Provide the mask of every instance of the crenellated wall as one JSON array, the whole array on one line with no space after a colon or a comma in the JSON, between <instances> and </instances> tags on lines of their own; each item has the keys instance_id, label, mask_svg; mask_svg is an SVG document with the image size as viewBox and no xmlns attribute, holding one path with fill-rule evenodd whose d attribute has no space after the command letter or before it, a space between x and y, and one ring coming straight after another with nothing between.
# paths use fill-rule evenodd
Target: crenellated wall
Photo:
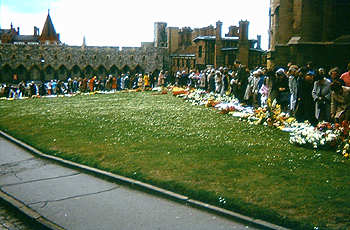
<instances>
[{"instance_id":1,"label":"crenellated wall","mask_svg":"<svg viewBox=\"0 0 350 230\"><path fill-rule=\"evenodd\" d=\"M115 74L128 71L133 72L150 72L157 71L168 68L169 62L168 52L166 48L144 47L125 47L121 49L118 47L95 47L44 45L28 45L0 44L0 82L11 82L15 74L19 80L41 80L60 79L64 80L70 77L80 77L105 76L109 74Z\"/></svg>"}]
</instances>

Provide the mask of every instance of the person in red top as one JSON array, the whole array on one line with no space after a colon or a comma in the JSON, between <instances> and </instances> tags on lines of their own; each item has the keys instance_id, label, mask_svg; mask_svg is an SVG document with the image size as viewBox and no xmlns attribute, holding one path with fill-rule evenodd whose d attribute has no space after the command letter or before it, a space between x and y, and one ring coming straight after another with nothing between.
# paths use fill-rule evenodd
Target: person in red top
<instances>
[{"instance_id":1,"label":"person in red top","mask_svg":"<svg viewBox=\"0 0 350 230\"><path fill-rule=\"evenodd\" d=\"M90 79L88 85L89 83L89 88L90 92L94 92L95 83L96 77L95 75L94 77Z\"/></svg>"},{"instance_id":2,"label":"person in red top","mask_svg":"<svg viewBox=\"0 0 350 230\"><path fill-rule=\"evenodd\" d=\"M348 71L342 74L340 78L341 79L344 81L345 85L345 86L350 87L350 62L347 66L347 69Z\"/></svg>"}]
</instances>

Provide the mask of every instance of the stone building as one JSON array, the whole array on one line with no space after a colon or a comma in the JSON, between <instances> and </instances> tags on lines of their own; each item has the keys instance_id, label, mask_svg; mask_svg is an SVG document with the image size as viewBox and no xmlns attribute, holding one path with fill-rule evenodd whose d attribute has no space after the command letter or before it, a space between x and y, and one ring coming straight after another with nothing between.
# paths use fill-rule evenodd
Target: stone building
<instances>
[{"instance_id":1,"label":"stone building","mask_svg":"<svg viewBox=\"0 0 350 230\"><path fill-rule=\"evenodd\" d=\"M97 47L87 46L84 39L82 46L69 46L61 43L48 11L48 14L41 35L38 28L34 27L34 35L20 35L19 28L14 29L12 25L10 30L0 30L0 82L7 82L36 80L45 81L53 79L65 80L70 77L90 77L94 76L103 77L110 74L114 75L127 72L135 73L142 72L149 72L157 75L160 70L167 70L173 73L180 70L202 69L209 65L217 67L222 66L231 66L237 60L250 67L265 65L264 52L260 47L260 36L256 39L248 39L248 32L249 22L241 21L238 26L231 26L228 33L222 38L222 22L217 22L216 27L212 26L197 29L172 27L168 27L166 22L155 22L154 27L154 42L141 42L141 47Z\"/></svg>"},{"instance_id":2,"label":"stone building","mask_svg":"<svg viewBox=\"0 0 350 230\"><path fill-rule=\"evenodd\" d=\"M168 69L169 62L167 48L164 48L164 43L157 47L152 43L144 43L144 46L138 47L98 47L86 46L85 42L80 46L68 46L61 43L59 37L54 28L50 15L48 14L41 34L39 36L39 29L34 26L34 35L20 35L19 28L14 29L11 24L11 29L6 30L2 29L0 33L1 42L0 47L0 82L11 82L23 80L39 80L44 81L54 79L66 80L69 77L90 77L94 76L103 77L110 74L118 74L128 72L134 73L145 72L156 73L163 69ZM165 39L163 34L163 37L158 37L160 42Z\"/></svg>"},{"instance_id":3,"label":"stone building","mask_svg":"<svg viewBox=\"0 0 350 230\"><path fill-rule=\"evenodd\" d=\"M209 65L216 67L225 66L232 66L235 61L239 61L243 64L250 67L265 65L265 53L261 48L261 35L256 39L248 40L248 35L249 21L240 21L239 26L230 26L229 31L223 38L222 35L222 22L218 21L215 27L211 25L207 27L192 29L189 27L180 28L176 27L170 27L166 28L167 32L167 44L171 61L171 72L181 71L183 70L188 71L192 69L202 69ZM164 25L161 29L165 29Z\"/></svg>"},{"instance_id":4,"label":"stone building","mask_svg":"<svg viewBox=\"0 0 350 230\"><path fill-rule=\"evenodd\" d=\"M345 67L350 60L350 25L349 20L350 4L350 0L270 0L270 7L269 50L267 60L268 66L285 66L289 61L302 66L311 60L316 66L321 66L329 68L336 66Z\"/></svg>"}]
</instances>

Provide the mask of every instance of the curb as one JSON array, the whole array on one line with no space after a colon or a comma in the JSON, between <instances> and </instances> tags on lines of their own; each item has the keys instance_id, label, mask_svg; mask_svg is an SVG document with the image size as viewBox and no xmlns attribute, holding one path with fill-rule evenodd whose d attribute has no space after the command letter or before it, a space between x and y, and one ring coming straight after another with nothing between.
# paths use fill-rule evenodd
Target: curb
<instances>
[{"instance_id":1,"label":"curb","mask_svg":"<svg viewBox=\"0 0 350 230\"><path fill-rule=\"evenodd\" d=\"M0 135L21 147L40 157L58 162L66 166L92 173L99 176L103 176L119 182L134 186L147 191L159 194L178 201L183 202L195 207L204 209L229 218L258 227L265 229L278 230L290 230L287 228L276 225L259 219L255 219L235 212L192 199L186 196L175 193L146 183L122 176L73 162L54 156L45 154L31 146L23 142L0 130ZM63 228L47 220L39 214L15 199L0 191L0 199L16 207L17 209L37 222L50 229L57 230L63 230Z\"/></svg>"},{"instance_id":2,"label":"curb","mask_svg":"<svg viewBox=\"0 0 350 230\"><path fill-rule=\"evenodd\" d=\"M63 230L65 229L52 222L48 220L35 211L28 207L23 203L10 196L1 190L0 191L0 199L6 203L7 204L15 208L15 209L23 214L29 218L34 222L42 226L46 229L59 230Z\"/></svg>"}]
</instances>

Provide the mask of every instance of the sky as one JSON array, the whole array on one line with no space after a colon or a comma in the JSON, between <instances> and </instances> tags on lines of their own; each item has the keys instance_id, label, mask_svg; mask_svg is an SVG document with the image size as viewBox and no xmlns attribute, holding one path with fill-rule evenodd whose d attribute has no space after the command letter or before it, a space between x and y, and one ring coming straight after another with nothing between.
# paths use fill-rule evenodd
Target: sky
<instances>
[{"instance_id":1,"label":"sky","mask_svg":"<svg viewBox=\"0 0 350 230\"><path fill-rule=\"evenodd\" d=\"M268 12L270 0L173 0L169 1L159 0L100 0L96 1L88 0L0 0L0 28L5 29L10 28L11 22L15 28L20 27L20 35L33 35L34 26L38 26L41 32L47 16L49 8L51 18L57 33L60 33L60 41L68 45L82 45L84 35L88 46L104 46L137 47L143 42L152 42L154 38L154 22L166 22L169 27L184 27L199 28L211 25L215 26L217 20L223 22L223 35L228 32L228 27L232 25L238 25L240 20L249 20L249 39L255 39L258 35L262 35L262 48L267 50L268 42Z\"/></svg>"}]
</instances>

